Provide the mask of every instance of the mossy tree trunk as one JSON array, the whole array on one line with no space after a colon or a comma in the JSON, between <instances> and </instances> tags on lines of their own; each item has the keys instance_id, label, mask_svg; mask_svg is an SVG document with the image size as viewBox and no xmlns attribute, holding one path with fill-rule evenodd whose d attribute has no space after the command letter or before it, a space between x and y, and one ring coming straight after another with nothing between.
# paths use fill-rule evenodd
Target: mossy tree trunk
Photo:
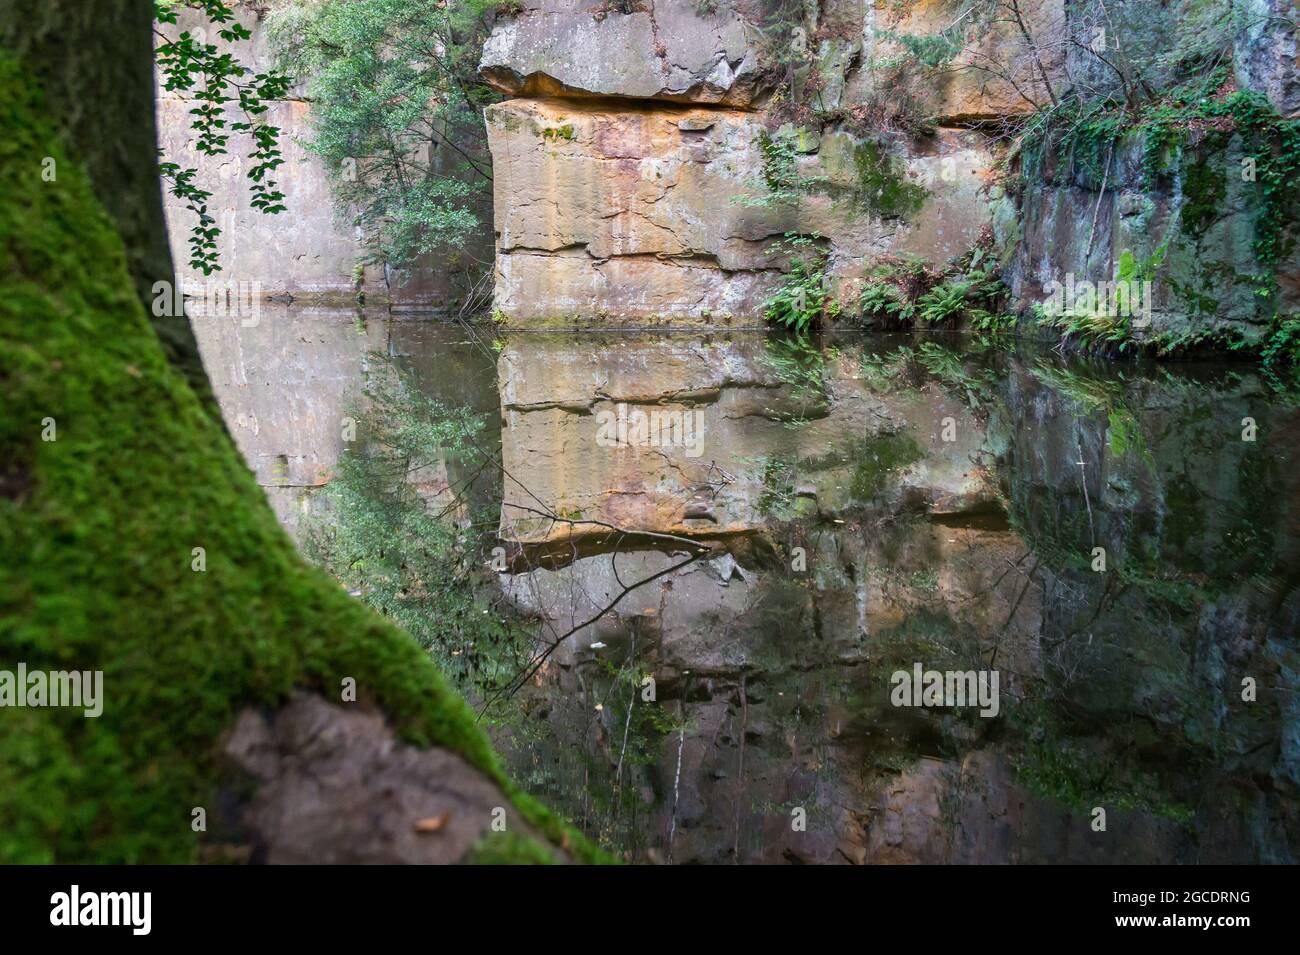
<instances>
[{"instance_id":1,"label":"mossy tree trunk","mask_svg":"<svg viewBox=\"0 0 1300 955\"><path fill-rule=\"evenodd\" d=\"M605 857L509 780L472 712L410 636L347 595L336 581L302 561L222 425L187 322L147 319L152 283L172 277L154 145L154 108L148 0L0 0L0 288L0 562L0 671L92 674L99 705L36 705L7 708L0 732L0 862L191 862L235 838L244 850L280 839L274 822L252 823L250 780L224 743L249 714L278 715L306 696L330 719L382 721L382 732L356 756L400 769L394 739L426 767L406 779L421 794L460 779L482 796L475 811L454 812L436 841L421 842L408 811L398 808L390 820L424 862L438 844L457 847L450 857L543 861ZM325 836L311 828L300 842L322 858L351 858L379 847L368 829ZM519 825L493 839L492 813L513 806ZM228 807L213 815L212 833L191 829L193 807ZM343 785L339 804L357 805L358 790ZM41 176L48 158L56 161L56 179Z\"/></svg>"},{"instance_id":2,"label":"mossy tree trunk","mask_svg":"<svg viewBox=\"0 0 1300 955\"><path fill-rule=\"evenodd\" d=\"M0 46L18 58L42 87L49 116L72 154L84 164L98 198L115 222L126 249L131 276L169 361L180 369L206 409L220 421L219 411L201 362L195 338L187 317L152 316L155 282L176 282L169 246L158 166L151 0L0 0Z\"/></svg>"}]
</instances>

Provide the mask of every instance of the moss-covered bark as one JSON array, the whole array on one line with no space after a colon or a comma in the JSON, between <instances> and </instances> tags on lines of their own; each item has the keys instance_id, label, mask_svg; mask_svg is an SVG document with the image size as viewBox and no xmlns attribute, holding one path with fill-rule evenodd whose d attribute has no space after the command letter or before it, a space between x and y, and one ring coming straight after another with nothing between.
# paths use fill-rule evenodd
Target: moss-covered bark
<instances>
[{"instance_id":1,"label":"moss-covered bark","mask_svg":"<svg viewBox=\"0 0 1300 955\"><path fill-rule=\"evenodd\" d=\"M111 216L125 246L131 277L142 303L152 302L154 282L175 282L159 181L154 105L155 86L152 50L153 4L147 0L0 0L0 47L13 53L44 91L44 112L69 148L72 160L84 166L99 201ZM205 374L191 328L186 317L150 317L167 359L178 367L214 419L220 422L220 413Z\"/></svg>"},{"instance_id":2,"label":"moss-covered bark","mask_svg":"<svg viewBox=\"0 0 1300 955\"><path fill-rule=\"evenodd\" d=\"M121 236L54 127L29 71L0 53L0 336L0 608L0 670L103 670L103 716L87 719L80 709L49 707L0 709L0 861L188 861L196 858L201 836L189 827L192 806L212 806L223 776L217 744L243 707L277 707L298 687L337 700L343 678L355 679L362 705L379 706L404 740L454 749L495 780L532 824L582 858L594 851L506 779L471 713L411 638L346 596L336 583L300 560L231 442L160 347L136 292ZM43 181L40 160L49 155L59 164L57 181ZM205 550L206 571L192 569L196 546Z\"/></svg>"}]
</instances>

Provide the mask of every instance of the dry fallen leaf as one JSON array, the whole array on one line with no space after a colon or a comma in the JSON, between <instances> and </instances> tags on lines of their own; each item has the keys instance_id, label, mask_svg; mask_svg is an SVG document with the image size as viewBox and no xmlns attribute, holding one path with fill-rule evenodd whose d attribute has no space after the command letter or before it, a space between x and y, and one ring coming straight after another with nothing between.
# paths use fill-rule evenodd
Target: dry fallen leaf
<instances>
[{"instance_id":1,"label":"dry fallen leaf","mask_svg":"<svg viewBox=\"0 0 1300 955\"><path fill-rule=\"evenodd\" d=\"M436 816L423 819L416 821L414 828L417 833L436 833L442 830L450 818L451 812L449 810Z\"/></svg>"}]
</instances>

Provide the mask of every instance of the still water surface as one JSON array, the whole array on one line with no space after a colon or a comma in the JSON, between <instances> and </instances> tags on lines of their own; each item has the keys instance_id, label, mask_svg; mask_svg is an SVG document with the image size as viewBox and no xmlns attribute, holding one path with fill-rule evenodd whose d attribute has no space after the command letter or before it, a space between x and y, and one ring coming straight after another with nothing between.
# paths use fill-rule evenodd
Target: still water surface
<instances>
[{"instance_id":1,"label":"still water surface","mask_svg":"<svg viewBox=\"0 0 1300 955\"><path fill-rule=\"evenodd\" d=\"M1300 408L1295 395L1248 365L1162 365L1070 359L1033 345L995 347L972 337L850 336L801 343L757 334L511 334L328 310L265 310L257 327L200 327L204 356L232 430L285 525L300 538L350 518L321 493L340 473L340 455L365 453L368 409L360 397L379 381L398 382L410 408L464 409L483 425L474 442L492 466L452 456L395 477L407 505L455 525L479 606L528 641L505 658L480 646L441 646L434 655L452 670L474 657L461 688L481 706L498 686L539 666L514 695L496 700L483 720L522 785L629 860L667 862L1293 862L1300 847L1300 653ZM944 675L970 698L922 691Z\"/></svg>"}]
</instances>

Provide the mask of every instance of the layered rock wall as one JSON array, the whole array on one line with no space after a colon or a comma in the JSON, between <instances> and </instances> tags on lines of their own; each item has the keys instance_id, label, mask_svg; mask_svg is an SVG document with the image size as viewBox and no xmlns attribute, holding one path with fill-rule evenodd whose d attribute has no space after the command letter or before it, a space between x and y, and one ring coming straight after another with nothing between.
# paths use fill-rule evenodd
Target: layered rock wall
<instances>
[{"instance_id":1,"label":"layered rock wall","mask_svg":"<svg viewBox=\"0 0 1300 955\"><path fill-rule=\"evenodd\" d=\"M989 187L998 153L993 138L969 129L970 122L1029 108L1010 82L958 72L929 91L925 112L940 117L941 127L921 141L865 133L860 110L890 97L892 79L871 65L898 54L894 31L930 30L947 16L945 4L826 3L815 15L814 31L779 21L775 5L722 1L711 11L681 0L586 9L569 0L537 0L497 27L485 48L480 72L488 82L514 97L487 110L494 167L497 307L508 320L530 325L725 325L761 323L763 303L791 265L787 235L806 236L828 255L828 272L848 299L865 266L888 254L913 255L940 264L967 251L991 219L1000 191ZM1043 26L1061 7L1045 0L1025 5ZM1035 86L1030 64L1015 64L1026 90ZM815 123L788 122L811 108L822 119ZM793 142L793 157L777 155L776 141ZM990 35L988 56L1005 39L999 29Z\"/></svg>"},{"instance_id":2,"label":"layered rock wall","mask_svg":"<svg viewBox=\"0 0 1300 955\"><path fill-rule=\"evenodd\" d=\"M945 129L934 138L927 153L902 151L835 130L810 138L798 170L816 186L797 202L764 203L765 152L771 140L759 114L743 110L549 98L510 100L487 109L487 119L494 160L495 219L498 245L496 304L508 317L534 324L726 324L752 322L790 262L780 240L788 233L813 234L829 249L831 274L846 281L860 274L862 263L889 252L912 253L943 261L968 249L990 217L983 190L995 156L980 134Z\"/></svg>"},{"instance_id":3,"label":"layered rock wall","mask_svg":"<svg viewBox=\"0 0 1300 955\"><path fill-rule=\"evenodd\" d=\"M837 299L851 309L858 284L872 266L892 256L914 256L941 267L990 234L1001 243L1001 260L1022 306L1038 300L1051 280L1112 280L1125 252L1140 261L1165 256L1150 328L1171 336L1225 327L1251 338L1272 316L1252 282L1265 272L1278 274L1281 310L1295 307L1295 261L1260 262L1254 244L1263 205L1253 181L1230 181L1244 155L1240 140L1205 150L1198 131L1153 180L1145 144L1133 141L1088 166L1049 151L1036 165L999 164L1020 118L1076 100L1142 98L1223 64L1231 84L1261 93L1284 118L1300 109L1292 0L1178 0L1164 4L1020 0L1016 5L832 0L793 15L784 5L753 0L722 0L710 6L682 0L642 0L585 7L572 0L526 0L518 14L498 24L484 50L480 73L511 98L487 110L495 178L496 302L502 318L529 326L761 325L764 303L792 265L788 236L799 234L823 253ZM1019 168L1026 188L1010 199L1001 186ZM1197 177L1218 182L1199 196Z\"/></svg>"},{"instance_id":4,"label":"layered rock wall","mask_svg":"<svg viewBox=\"0 0 1300 955\"><path fill-rule=\"evenodd\" d=\"M1129 257L1150 287L1150 307L1131 317L1134 337L1174 340L1212 333L1258 342L1276 315L1290 315L1300 308L1300 253L1294 200L1268 199L1268 165L1284 160L1277 143L1247 115L1215 115L1165 126L1137 125L1109 144L1100 139L1027 141L1020 160L1022 191L1017 204L1017 221L1006 237L1014 249L1005 278L1022 305L1045 301L1050 283L1105 282L1120 278L1121 260ZM1159 90L1180 82L1223 81L1220 89L1206 89L1203 105L1239 90L1259 94L1283 120L1300 116L1295 0L1182 0L1156 5L1134 1L1103 4L1090 0L1071 10L1077 21L1094 24L1112 58L1145 77ZM1066 62L1066 75L1077 86L1120 99L1125 95L1116 71L1083 48L1074 48ZM1211 66L1230 67L1216 78Z\"/></svg>"},{"instance_id":5,"label":"layered rock wall","mask_svg":"<svg viewBox=\"0 0 1300 955\"><path fill-rule=\"evenodd\" d=\"M1267 225L1258 180L1244 177L1241 169L1252 153L1240 134L1167 152L1162 167L1153 173L1147 161L1151 146L1146 135L1135 133L1122 138L1104 164L1067 161L1049 147L1027 161L1014 256L1006 277L1018 301L1029 303L1047 301L1052 283L1103 282L1118 275L1122 258L1130 255L1150 287L1149 310L1142 308L1131 319L1136 336L1190 334L1211 329L1236 332L1254 340L1265 331L1275 312L1290 313L1300 307L1300 248L1290 247L1277 262L1262 261L1256 242ZM1277 276L1277 294L1262 295L1261 280Z\"/></svg>"}]
</instances>

